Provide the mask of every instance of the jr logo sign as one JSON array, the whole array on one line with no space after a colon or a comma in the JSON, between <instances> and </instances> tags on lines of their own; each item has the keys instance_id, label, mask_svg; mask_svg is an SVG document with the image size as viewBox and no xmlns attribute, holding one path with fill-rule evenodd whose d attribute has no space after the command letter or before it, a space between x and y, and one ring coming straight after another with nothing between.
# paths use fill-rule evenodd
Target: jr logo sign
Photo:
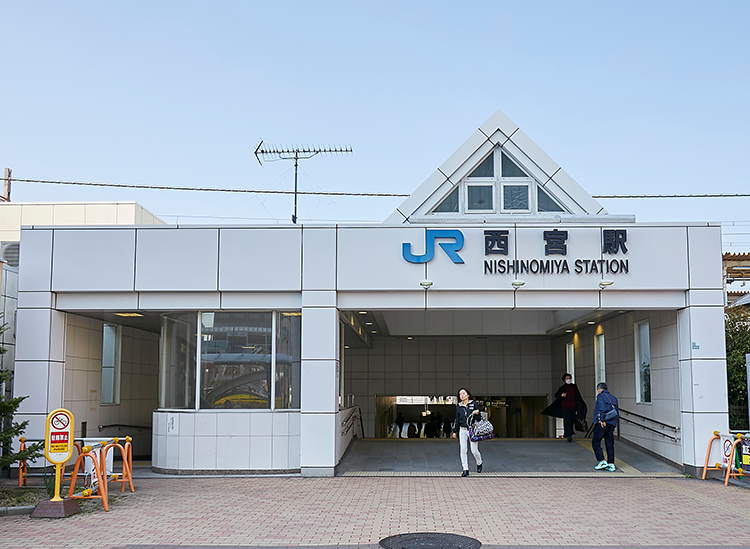
<instances>
[{"instance_id":1,"label":"jr logo sign","mask_svg":"<svg viewBox=\"0 0 750 549\"><path fill-rule=\"evenodd\" d=\"M461 231L457 230L441 230L427 229L426 234L425 253L420 256L415 255L411 253L411 243L402 243L402 253L403 257L407 262L420 264L430 262L434 257L436 239L450 239L454 242L439 242L439 245L453 262L459 264L463 264L464 262L457 252L462 249L464 242L464 237Z\"/></svg>"}]
</instances>

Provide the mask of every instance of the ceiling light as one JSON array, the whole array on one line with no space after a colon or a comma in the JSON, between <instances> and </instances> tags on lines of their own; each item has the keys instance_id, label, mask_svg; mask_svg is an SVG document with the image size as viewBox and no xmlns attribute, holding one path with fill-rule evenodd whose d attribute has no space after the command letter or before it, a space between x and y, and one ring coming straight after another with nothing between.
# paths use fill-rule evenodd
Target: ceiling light
<instances>
[{"instance_id":1,"label":"ceiling light","mask_svg":"<svg viewBox=\"0 0 750 549\"><path fill-rule=\"evenodd\" d=\"M375 330L372 330L371 333L374 334L379 333Z\"/></svg>"},{"instance_id":2,"label":"ceiling light","mask_svg":"<svg viewBox=\"0 0 750 549\"><path fill-rule=\"evenodd\" d=\"M365 324L369 326L373 325L373 322L365 322Z\"/></svg>"},{"instance_id":3,"label":"ceiling light","mask_svg":"<svg viewBox=\"0 0 750 549\"><path fill-rule=\"evenodd\" d=\"M588 321L589 326L590 325L593 325L597 323L594 321Z\"/></svg>"},{"instance_id":4,"label":"ceiling light","mask_svg":"<svg viewBox=\"0 0 750 549\"><path fill-rule=\"evenodd\" d=\"M350 347L347 345L344 346L345 349L349 349Z\"/></svg>"},{"instance_id":5,"label":"ceiling light","mask_svg":"<svg viewBox=\"0 0 750 549\"><path fill-rule=\"evenodd\" d=\"M412 336L408 336L406 339L408 340L412 340L413 338Z\"/></svg>"},{"instance_id":6,"label":"ceiling light","mask_svg":"<svg viewBox=\"0 0 750 549\"><path fill-rule=\"evenodd\" d=\"M566 333L572 333L573 331L572 329L568 329L567 328Z\"/></svg>"},{"instance_id":7,"label":"ceiling light","mask_svg":"<svg viewBox=\"0 0 750 549\"><path fill-rule=\"evenodd\" d=\"M138 313L114 313L115 316L126 317L142 317L145 315Z\"/></svg>"},{"instance_id":8,"label":"ceiling light","mask_svg":"<svg viewBox=\"0 0 750 549\"><path fill-rule=\"evenodd\" d=\"M367 314L367 311L359 311L360 316L361 315L363 315Z\"/></svg>"}]
</instances>

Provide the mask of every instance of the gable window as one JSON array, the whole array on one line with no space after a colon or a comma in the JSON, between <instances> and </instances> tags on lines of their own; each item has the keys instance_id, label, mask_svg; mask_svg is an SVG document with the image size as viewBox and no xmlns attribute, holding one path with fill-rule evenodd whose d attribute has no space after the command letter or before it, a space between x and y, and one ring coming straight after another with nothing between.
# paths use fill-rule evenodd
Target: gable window
<instances>
[{"instance_id":1,"label":"gable window","mask_svg":"<svg viewBox=\"0 0 750 549\"><path fill-rule=\"evenodd\" d=\"M457 186L432 212L445 213L457 213L459 210L459 190Z\"/></svg>"},{"instance_id":2,"label":"gable window","mask_svg":"<svg viewBox=\"0 0 750 549\"><path fill-rule=\"evenodd\" d=\"M493 211L493 191L494 187L491 185L467 185L467 211Z\"/></svg>"},{"instance_id":3,"label":"gable window","mask_svg":"<svg viewBox=\"0 0 750 549\"><path fill-rule=\"evenodd\" d=\"M510 211L530 211L529 200L529 185L515 185L503 184L503 210Z\"/></svg>"},{"instance_id":4,"label":"gable window","mask_svg":"<svg viewBox=\"0 0 750 549\"><path fill-rule=\"evenodd\" d=\"M471 178L494 178L494 153L491 153L487 158L480 163L468 177Z\"/></svg>"},{"instance_id":5,"label":"gable window","mask_svg":"<svg viewBox=\"0 0 750 549\"><path fill-rule=\"evenodd\" d=\"M505 153L501 153L502 159L502 177L504 178L509 177L513 178L517 177L524 178L530 177L510 159Z\"/></svg>"},{"instance_id":6,"label":"gable window","mask_svg":"<svg viewBox=\"0 0 750 549\"><path fill-rule=\"evenodd\" d=\"M542 212L564 212L563 208L556 203L541 187L537 187L537 211Z\"/></svg>"}]
</instances>

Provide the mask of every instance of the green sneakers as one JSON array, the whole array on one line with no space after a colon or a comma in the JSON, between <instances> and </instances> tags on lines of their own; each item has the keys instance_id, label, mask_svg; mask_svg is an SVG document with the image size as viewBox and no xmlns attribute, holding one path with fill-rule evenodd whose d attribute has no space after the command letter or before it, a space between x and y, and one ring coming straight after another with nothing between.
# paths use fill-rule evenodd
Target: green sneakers
<instances>
[{"instance_id":1,"label":"green sneakers","mask_svg":"<svg viewBox=\"0 0 750 549\"><path fill-rule=\"evenodd\" d=\"M607 463L606 469L611 472L614 472L616 469L615 465L612 463L608 464Z\"/></svg>"},{"instance_id":2,"label":"green sneakers","mask_svg":"<svg viewBox=\"0 0 750 549\"><path fill-rule=\"evenodd\" d=\"M595 466L595 469L599 470L608 468L609 464L606 461L602 460Z\"/></svg>"}]
</instances>

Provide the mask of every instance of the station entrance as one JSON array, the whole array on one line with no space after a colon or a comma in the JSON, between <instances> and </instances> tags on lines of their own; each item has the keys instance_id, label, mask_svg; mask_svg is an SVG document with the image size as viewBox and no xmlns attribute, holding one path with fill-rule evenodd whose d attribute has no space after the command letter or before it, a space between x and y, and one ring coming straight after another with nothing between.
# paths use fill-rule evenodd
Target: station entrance
<instances>
[{"instance_id":1,"label":"station entrance","mask_svg":"<svg viewBox=\"0 0 750 549\"><path fill-rule=\"evenodd\" d=\"M450 438L455 417L456 397L432 396L376 396L376 427L375 438L419 438L423 439ZM540 438L549 436L548 420L540 413L547 405L547 396L491 396L474 394L473 398L480 403L482 410L495 428L495 436L499 438Z\"/></svg>"}]
</instances>

